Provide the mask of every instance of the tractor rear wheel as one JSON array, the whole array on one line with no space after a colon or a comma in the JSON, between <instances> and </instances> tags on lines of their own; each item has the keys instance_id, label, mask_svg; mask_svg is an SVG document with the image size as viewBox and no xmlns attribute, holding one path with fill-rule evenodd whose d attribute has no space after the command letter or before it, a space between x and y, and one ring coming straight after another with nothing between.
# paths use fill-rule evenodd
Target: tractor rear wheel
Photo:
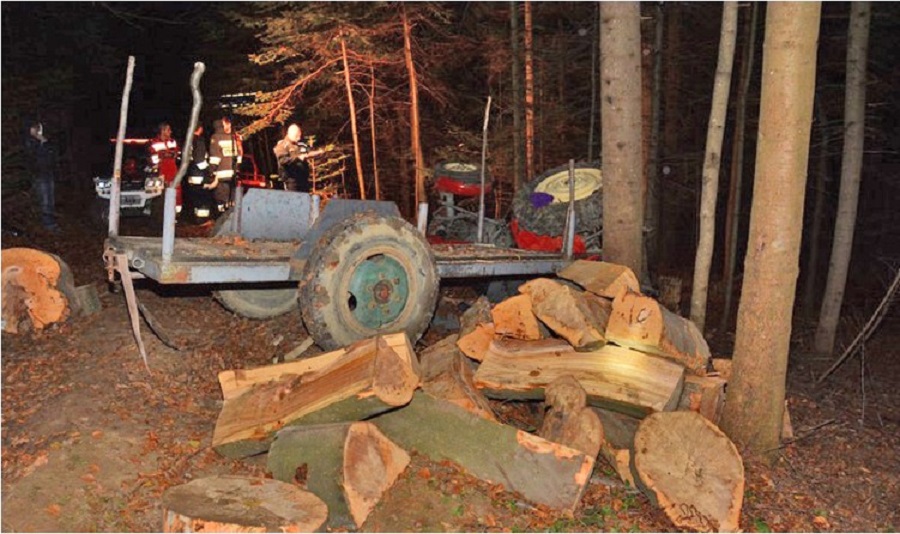
<instances>
[{"instance_id":1,"label":"tractor rear wheel","mask_svg":"<svg viewBox=\"0 0 900 534\"><path fill-rule=\"evenodd\" d=\"M437 300L439 280L431 249L416 229L404 220L370 213L359 213L337 224L324 233L307 261L299 292L303 319L309 333L319 346L328 351L379 334L405 331L413 343L420 338L430 323Z\"/></svg>"},{"instance_id":2,"label":"tractor rear wheel","mask_svg":"<svg viewBox=\"0 0 900 534\"><path fill-rule=\"evenodd\" d=\"M259 284L253 284L254 289L222 289L214 292L214 297L228 310L240 316L253 319L269 319L288 313L297 307L297 292L296 287L279 287L259 288ZM216 222L212 232L216 237L230 234L228 221L232 213L230 209L222 214Z\"/></svg>"},{"instance_id":3,"label":"tractor rear wheel","mask_svg":"<svg viewBox=\"0 0 900 534\"><path fill-rule=\"evenodd\" d=\"M513 201L513 215L521 227L536 234L550 236L562 236L565 231L569 197L568 186L568 165L564 165L548 171L518 190ZM602 174L598 163L581 162L575 164L575 193L576 233L584 236L598 233L602 228ZM545 195L548 203L535 205L534 193Z\"/></svg>"}]
</instances>

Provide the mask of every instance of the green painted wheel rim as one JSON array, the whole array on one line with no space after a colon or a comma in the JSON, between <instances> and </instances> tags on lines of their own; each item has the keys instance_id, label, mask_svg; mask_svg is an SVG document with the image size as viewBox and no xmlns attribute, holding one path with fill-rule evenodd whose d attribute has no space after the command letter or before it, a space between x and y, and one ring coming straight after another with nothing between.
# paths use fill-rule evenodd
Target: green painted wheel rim
<instances>
[{"instance_id":1,"label":"green painted wheel rim","mask_svg":"<svg viewBox=\"0 0 900 534\"><path fill-rule=\"evenodd\" d=\"M391 257L379 254L366 259L354 269L349 286L348 304L353 317L366 328L378 329L397 320L406 306L409 295L409 284L407 274L401 263Z\"/></svg>"}]
</instances>

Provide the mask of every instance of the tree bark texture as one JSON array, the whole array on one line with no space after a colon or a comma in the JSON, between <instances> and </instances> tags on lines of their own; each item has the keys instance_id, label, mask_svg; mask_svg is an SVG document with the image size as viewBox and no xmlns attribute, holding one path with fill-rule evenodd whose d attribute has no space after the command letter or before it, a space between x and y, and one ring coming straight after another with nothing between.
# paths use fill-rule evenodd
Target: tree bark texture
<instances>
[{"instance_id":1,"label":"tree bark texture","mask_svg":"<svg viewBox=\"0 0 900 534\"><path fill-rule=\"evenodd\" d=\"M415 165L414 171L415 177L415 208L417 214L417 208L420 202L427 201L427 194L425 190L424 161L420 138L420 127L417 77L412 55L411 34L411 26L404 7L402 14L404 37L404 44L405 62L409 77L410 89L410 115L411 149Z\"/></svg>"},{"instance_id":2,"label":"tree bark texture","mask_svg":"<svg viewBox=\"0 0 900 534\"><path fill-rule=\"evenodd\" d=\"M828 354L832 352L845 289L853 242L853 235L856 222L863 157L866 93L866 63L871 13L870 2L855 2L851 4L847 57L844 126L844 139L838 209L828 275L814 344L816 352Z\"/></svg>"},{"instance_id":3,"label":"tree bark texture","mask_svg":"<svg viewBox=\"0 0 900 534\"><path fill-rule=\"evenodd\" d=\"M734 136L732 148L731 176L725 223L725 264L724 269L725 305L720 321L720 330L724 332L730 321L733 298L733 289L737 255L737 245L742 199L747 102L749 87L753 72L756 44L756 30L758 18L759 4L753 2L751 16L748 26L739 84L736 99L736 112Z\"/></svg>"},{"instance_id":4,"label":"tree bark texture","mask_svg":"<svg viewBox=\"0 0 900 534\"><path fill-rule=\"evenodd\" d=\"M362 200L366 199L365 183L362 168L362 163L357 123L355 100L353 96L350 72L345 40L341 38L341 46L342 58L344 69L344 78L347 95L351 126L354 149L354 154L357 173L360 196Z\"/></svg>"},{"instance_id":5,"label":"tree bark texture","mask_svg":"<svg viewBox=\"0 0 900 534\"><path fill-rule=\"evenodd\" d=\"M534 177L534 108L535 104L534 85L532 5L530 0L526 0L524 4L524 27L525 81L525 170L526 181L530 182Z\"/></svg>"},{"instance_id":6,"label":"tree bark texture","mask_svg":"<svg viewBox=\"0 0 900 534\"><path fill-rule=\"evenodd\" d=\"M369 113L371 133L372 155L373 172L375 195L375 200L381 200L381 191L380 180L378 171L377 156L377 142L375 120L375 102L376 82L374 65L370 64L371 85L368 97L369 103Z\"/></svg>"},{"instance_id":7,"label":"tree bark texture","mask_svg":"<svg viewBox=\"0 0 900 534\"><path fill-rule=\"evenodd\" d=\"M714 84L710 115L707 134L705 158L703 170L700 216L700 232L695 261L691 306L691 319L703 333L705 329L709 276L715 240L716 209L722 148L731 82L737 27L737 1L723 2L722 22L718 61Z\"/></svg>"},{"instance_id":8,"label":"tree bark texture","mask_svg":"<svg viewBox=\"0 0 900 534\"><path fill-rule=\"evenodd\" d=\"M513 122L513 193L517 192L523 181L523 147L522 124L522 85L519 55L520 57L519 14L518 3L514 1L510 3L510 30L511 56L511 79Z\"/></svg>"},{"instance_id":9,"label":"tree bark texture","mask_svg":"<svg viewBox=\"0 0 900 534\"><path fill-rule=\"evenodd\" d=\"M652 73L650 122L648 146L648 159L646 200L644 218L644 223L647 230L646 257L646 264L650 272L656 273L658 269L657 263L659 248L660 202L660 132L661 115L663 46L665 13L661 3L655 6L656 18L654 25L654 41L652 51Z\"/></svg>"},{"instance_id":10,"label":"tree bark texture","mask_svg":"<svg viewBox=\"0 0 900 534\"><path fill-rule=\"evenodd\" d=\"M755 452L771 451L778 447L781 429L792 315L797 278L815 80L816 54L821 4L816 2L800 3L778 3L767 5L766 36L764 47L761 104L755 180L741 302L738 311L732 382L729 386L722 427L736 443Z\"/></svg>"},{"instance_id":11,"label":"tree bark texture","mask_svg":"<svg viewBox=\"0 0 900 534\"><path fill-rule=\"evenodd\" d=\"M642 272L642 228L643 224L641 118L641 71L640 8L638 2L605 2L600 5L601 19L601 91L602 155L604 166L603 222L604 234L603 242L604 259L630 267L635 272Z\"/></svg>"}]
</instances>

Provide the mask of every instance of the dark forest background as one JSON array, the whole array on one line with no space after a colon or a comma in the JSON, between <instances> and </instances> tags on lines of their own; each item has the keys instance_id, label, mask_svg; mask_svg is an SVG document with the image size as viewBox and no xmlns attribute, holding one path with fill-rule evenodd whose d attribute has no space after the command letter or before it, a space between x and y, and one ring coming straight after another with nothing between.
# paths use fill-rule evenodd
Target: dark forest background
<instances>
[{"instance_id":1,"label":"dark forest background","mask_svg":"<svg viewBox=\"0 0 900 534\"><path fill-rule=\"evenodd\" d=\"M218 106L224 94L255 93L254 104L231 112L266 173L275 172L270 150L288 122L298 121L320 144L333 143L352 156L349 113L339 41L347 46L362 147L362 161L367 188L373 187L369 93L374 85L374 117L378 167L385 199L396 201L406 216L413 215L414 175L409 123L409 85L403 59L402 8L413 23L413 57L418 71L422 143L427 166L449 157L479 161L484 107L488 95L493 98L487 162L498 191L495 214L504 217L511 202L513 171L513 94L511 79L510 9L522 3L449 2L445 3L3 3L2 7L2 190L4 202L30 185L22 166L22 134L26 118L39 117L62 150L61 195L92 195L91 177L112 167L110 137L115 135L127 55L137 56L127 135L151 136L160 120L172 122L177 140L183 140L190 107L189 76L195 60L208 66L202 82L205 104L201 117L207 126L226 110ZM653 33L663 13L660 172L664 171L657 272L689 273L695 254L701 171L721 20L720 3L642 3L646 119L649 115ZM592 118L592 72L597 72L597 4L586 2L533 3L535 67L535 166L537 174L569 161L600 157L599 103ZM900 216L894 205L900 198L900 116L897 57L900 9L896 3L874 3L868 69L866 152L850 283L884 279L887 265L900 263ZM811 216L816 183L824 183L826 206L820 249L829 250L839 187L848 3L823 3L806 218ZM745 161L744 199L751 196L764 19L761 13L748 109L749 122ZM726 129L718 215L724 217L734 109ZM741 5L735 71L739 70L749 16L748 5ZM350 196L357 196L355 163L347 163L344 178ZM722 244L718 241L713 264L713 293L722 269ZM740 217L743 243L749 219L749 199ZM825 265L814 281L824 287ZM804 235L804 255L814 237Z\"/></svg>"}]
</instances>

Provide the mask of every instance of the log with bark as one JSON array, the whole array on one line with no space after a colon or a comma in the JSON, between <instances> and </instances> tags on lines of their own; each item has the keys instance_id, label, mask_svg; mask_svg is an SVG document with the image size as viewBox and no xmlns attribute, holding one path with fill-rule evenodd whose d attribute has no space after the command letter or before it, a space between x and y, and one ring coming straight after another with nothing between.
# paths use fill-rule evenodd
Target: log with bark
<instances>
[{"instance_id":1,"label":"log with bark","mask_svg":"<svg viewBox=\"0 0 900 534\"><path fill-rule=\"evenodd\" d=\"M602 423L604 431L604 439L601 445L600 454L614 469L622 481L633 487L637 487L632 466L632 461L634 442L634 436L640 423L639 419L616 412L599 408L592 408Z\"/></svg>"},{"instance_id":2,"label":"log with bark","mask_svg":"<svg viewBox=\"0 0 900 534\"><path fill-rule=\"evenodd\" d=\"M496 421L496 417L488 401L484 396L474 385L474 372L471 361L463 355L456 345L457 335L451 335L422 351L420 355L420 365L422 372L422 389L434 397L448 401L489 420Z\"/></svg>"},{"instance_id":3,"label":"log with bark","mask_svg":"<svg viewBox=\"0 0 900 534\"><path fill-rule=\"evenodd\" d=\"M75 290L71 280L64 280L64 270L68 272L68 267L56 256L38 250L27 248L10 248L2 250L2 309L3 330L7 332L17 333L22 322L27 321L35 330L40 330L53 323L65 321L70 313L70 305L68 295ZM62 287L64 281L72 287L66 288ZM69 271L67 277L72 278Z\"/></svg>"},{"instance_id":4,"label":"log with bark","mask_svg":"<svg viewBox=\"0 0 900 534\"><path fill-rule=\"evenodd\" d=\"M460 350L467 356L477 361L481 361L483 355L494 336L494 326L492 322L490 301L485 297L479 297L470 309L464 312L460 318L460 327L457 344Z\"/></svg>"},{"instance_id":5,"label":"log with bark","mask_svg":"<svg viewBox=\"0 0 900 534\"><path fill-rule=\"evenodd\" d=\"M574 282L588 291L596 295L613 299L623 291L628 290L635 292L640 292L639 282L633 271L626 266L605 262L582 260L577 260L556 274L561 278Z\"/></svg>"},{"instance_id":6,"label":"log with bark","mask_svg":"<svg viewBox=\"0 0 900 534\"><path fill-rule=\"evenodd\" d=\"M226 371L220 374L224 403L216 424L212 445L220 454L237 458L265 452L276 431L287 425L304 425L363 420L375 414L406 404L421 381L418 362L408 338L401 333L364 340L349 347L314 358L251 370Z\"/></svg>"},{"instance_id":7,"label":"log with bark","mask_svg":"<svg viewBox=\"0 0 900 534\"><path fill-rule=\"evenodd\" d=\"M232 476L217 476L193 480L189 483L169 488L163 495L164 517L163 532L238 532L242 533L265 532L317 532L325 522L328 511L324 502L314 495L291 484L269 479Z\"/></svg>"},{"instance_id":8,"label":"log with bark","mask_svg":"<svg viewBox=\"0 0 900 534\"><path fill-rule=\"evenodd\" d=\"M635 435L634 452L634 465L639 484L651 500L660 506L676 526L702 532L734 532L738 530L744 487L744 472L742 460L735 446L720 429L698 413L686 411L653 414L642 421Z\"/></svg>"},{"instance_id":9,"label":"log with bark","mask_svg":"<svg viewBox=\"0 0 900 534\"><path fill-rule=\"evenodd\" d=\"M530 296L522 294L509 298L495 305L491 311L495 334L501 336L525 340L537 340L546 337L542 331L541 325L532 310L532 302Z\"/></svg>"},{"instance_id":10,"label":"log with bark","mask_svg":"<svg viewBox=\"0 0 900 534\"><path fill-rule=\"evenodd\" d=\"M677 405L684 381L684 367L666 359L611 345L589 352L578 352L561 340L544 340L528 342L516 340L495 340L491 344L483 362L475 373L475 386L492 398L519 400L544 398L544 389L555 380L566 375L572 375L586 390L589 404L640 417L656 411L673 410Z\"/></svg>"},{"instance_id":11,"label":"log with bark","mask_svg":"<svg viewBox=\"0 0 900 534\"><path fill-rule=\"evenodd\" d=\"M653 299L630 291L626 291L617 296L612 305L612 310L605 334L608 340L621 346L633 348L640 351L659 355L673 360L683 365L694 374L705 376L711 356L709 348L699 329L689 320L679 316L666 309Z\"/></svg>"},{"instance_id":12,"label":"log with bark","mask_svg":"<svg viewBox=\"0 0 900 534\"><path fill-rule=\"evenodd\" d=\"M408 450L415 450L436 460L451 460L474 476L492 483L502 484L507 490L521 493L526 499L557 509L572 511L577 507L593 470L594 459L581 452L512 427L487 420L455 405L420 391L416 393L411 403L400 409L380 415L371 421L391 440Z\"/></svg>"},{"instance_id":13,"label":"log with bark","mask_svg":"<svg viewBox=\"0 0 900 534\"><path fill-rule=\"evenodd\" d=\"M284 428L278 433L267 455L267 467L276 480L305 483L306 488L324 501L328 508L327 526L331 528L360 528L372 510L409 464L410 458L406 452L382 434L371 422L356 422Z\"/></svg>"},{"instance_id":14,"label":"log with bark","mask_svg":"<svg viewBox=\"0 0 900 534\"><path fill-rule=\"evenodd\" d=\"M519 291L531 298L533 312L549 329L566 340L577 349L588 350L600 347L607 341L604 335L608 313L601 299L592 299L586 294L566 284L545 278L537 278L520 286Z\"/></svg>"},{"instance_id":15,"label":"log with bark","mask_svg":"<svg viewBox=\"0 0 900 534\"><path fill-rule=\"evenodd\" d=\"M690 375L686 375L684 387L678 406L678 410L691 410L699 413L713 423L719 425L724 407L726 381L720 377L708 376L704 377Z\"/></svg>"},{"instance_id":16,"label":"log with bark","mask_svg":"<svg viewBox=\"0 0 900 534\"><path fill-rule=\"evenodd\" d=\"M592 458L596 458L604 438L603 428L599 418L587 405L587 395L584 389L572 375L564 375L547 385L545 402L548 408L546 412L538 435L548 440L565 445L582 452Z\"/></svg>"}]
</instances>

